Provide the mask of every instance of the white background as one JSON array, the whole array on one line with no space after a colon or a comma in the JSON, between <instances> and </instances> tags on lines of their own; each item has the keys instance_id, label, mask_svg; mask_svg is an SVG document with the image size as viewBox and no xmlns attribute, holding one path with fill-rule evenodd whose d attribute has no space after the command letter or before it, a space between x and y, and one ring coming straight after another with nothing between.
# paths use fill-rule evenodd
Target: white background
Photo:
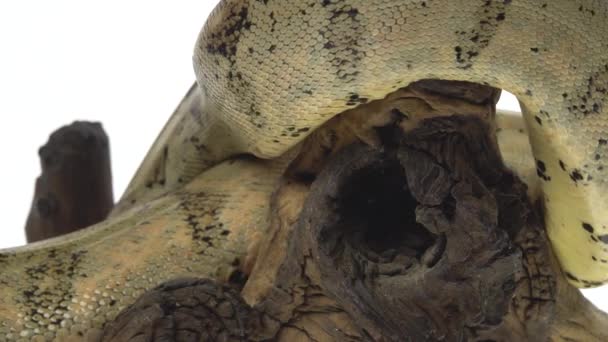
<instances>
[{"instance_id":1,"label":"white background","mask_svg":"<svg viewBox=\"0 0 608 342\"><path fill-rule=\"evenodd\" d=\"M33 193L34 181L40 171L37 154L38 147L44 144L50 132L75 120L101 121L110 138L115 198L119 198L148 149L173 110L194 80L191 55L198 32L217 0L182 0L178 1L130 0L85 1L81 0L23 0L0 2L0 155L2 162L0 169L0 248L25 244L23 229ZM584 291L603 310L608 311L608 287ZM498 108L520 110L517 102L511 94L504 94Z\"/></svg>"}]
</instances>

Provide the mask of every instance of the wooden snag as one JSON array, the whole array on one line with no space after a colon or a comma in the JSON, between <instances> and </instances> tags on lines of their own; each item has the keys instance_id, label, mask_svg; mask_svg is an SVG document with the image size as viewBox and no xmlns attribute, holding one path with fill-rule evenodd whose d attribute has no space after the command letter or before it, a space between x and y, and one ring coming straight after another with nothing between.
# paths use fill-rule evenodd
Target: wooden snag
<instances>
[{"instance_id":1,"label":"wooden snag","mask_svg":"<svg viewBox=\"0 0 608 342\"><path fill-rule=\"evenodd\" d=\"M128 341L132 342L141 341L192 342L199 341L247 341L261 324L261 316L247 305L241 298L237 289L226 285L222 285L210 280L186 278L181 278L165 283L149 291L140 297L135 304L123 311L113 322L106 326L99 341Z\"/></svg>"},{"instance_id":2,"label":"wooden snag","mask_svg":"<svg viewBox=\"0 0 608 342\"><path fill-rule=\"evenodd\" d=\"M100 123L78 121L61 128L51 134L47 143L39 149L42 172L36 181L35 192L25 229L27 242L33 242L69 233L105 220L113 205L113 195L109 143L108 138Z\"/></svg>"}]
</instances>

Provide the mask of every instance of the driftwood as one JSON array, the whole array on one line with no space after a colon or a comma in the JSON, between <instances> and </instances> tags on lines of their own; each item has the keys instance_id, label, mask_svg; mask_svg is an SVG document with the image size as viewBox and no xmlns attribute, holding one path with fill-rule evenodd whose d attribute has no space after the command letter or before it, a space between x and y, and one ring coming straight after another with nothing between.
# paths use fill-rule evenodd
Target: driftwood
<instances>
[{"instance_id":1,"label":"driftwood","mask_svg":"<svg viewBox=\"0 0 608 342\"><path fill-rule=\"evenodd\" d=\"M104 220L113 206L113 197L109 145L107 137L100 123L76 122L61 128L51 134L47 143L39 149L42 172L36 181L35 192L25 230L28 243L66 234Z\"/></svg>"}]
</instances>

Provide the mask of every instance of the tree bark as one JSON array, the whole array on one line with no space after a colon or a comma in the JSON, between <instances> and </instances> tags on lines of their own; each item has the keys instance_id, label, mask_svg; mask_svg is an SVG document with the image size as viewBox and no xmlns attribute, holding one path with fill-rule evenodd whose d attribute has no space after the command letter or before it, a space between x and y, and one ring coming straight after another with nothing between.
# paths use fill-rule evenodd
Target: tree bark
<instances>
[{"instance_id":1,"label":"tree bark","mask_svg":"<svg viewBox=\"0 0 608 342\"><path fill-rule=\"evenodd\" d=\"M75 122L61 128L51 134L47 143L39 149L42 173L36 180L35 192L25 229L28 242L33 242L69 233L104 220L113 206L113 196L109 144L107 136L100 123Z\"/></svg>"}]
</instances>

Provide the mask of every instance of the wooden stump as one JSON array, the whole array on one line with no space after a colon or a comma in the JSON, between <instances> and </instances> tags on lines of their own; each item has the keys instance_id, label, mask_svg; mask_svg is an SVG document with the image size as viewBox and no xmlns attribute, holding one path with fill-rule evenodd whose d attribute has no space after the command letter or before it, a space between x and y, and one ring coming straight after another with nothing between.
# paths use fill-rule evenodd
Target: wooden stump
<instances>
[{"instance_id":1,"label":"wooden stump","mask_svg":"<svg viewBox=\"0 0 608 342\"><path fill-rule=\"evenodd\" d=\"M76 122L61 128L51 134L47 143L39 149L42 172L36 181L35 192L25 230L28 243L66 234L104 220L113 206L113 196L108 137L99 123L83 122Z\"/></svg>"}]
</instances>

